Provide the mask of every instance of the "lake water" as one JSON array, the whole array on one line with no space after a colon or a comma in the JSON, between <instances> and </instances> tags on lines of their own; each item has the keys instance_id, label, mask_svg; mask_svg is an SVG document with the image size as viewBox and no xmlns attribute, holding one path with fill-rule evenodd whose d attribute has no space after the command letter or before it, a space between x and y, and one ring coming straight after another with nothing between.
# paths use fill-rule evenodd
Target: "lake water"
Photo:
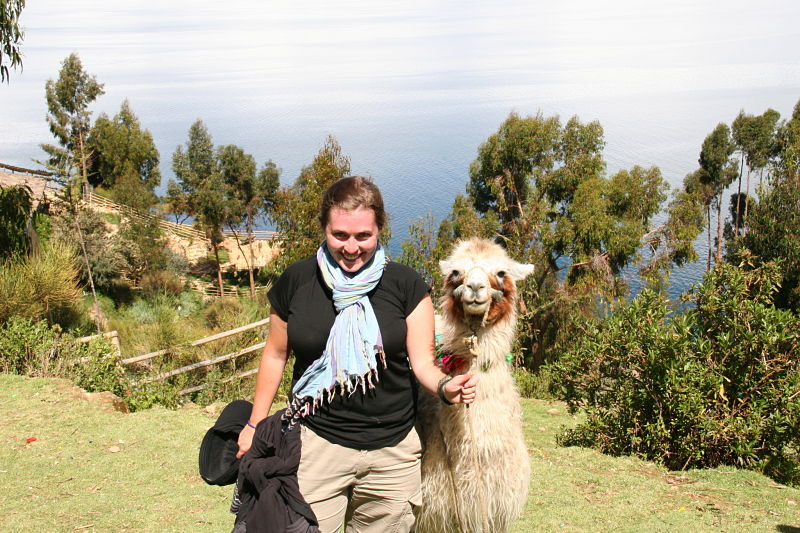
<instances>
[{"instance_id":1,"label":"lake water","mask_svg":"<svg viewBox=\"0 0 800 533\"><path fill-rule=\"evenodd\" d=\"M283 170L282 183L290 183L313 158L328 134L334 134L351 160L353 173L372 176L385 193L394 235L389 249L397 254L410 221L430 212L438 219L447 214L455 194L463 193L477 148L513 110L524 115L538 112L600 121L605 129L607 173L635 165L657 165L674 189L696 165L702 139L720 122L730 123L740 110L759 115L770 106L787 118L800 94L800 3L790 0L661 2L573 0L558 3L408 0L376 2L318 0L290 3L189 1L121 2L39 0L28 2L21 20L25 30L24 71L11 71L11 83L0 87L0 162L26 167L43 155L37 144L52 141L45 120L44 83L57 76L61 61L71 52L78 52L86 69L104 83L106 92L91 109L113 115L126 97L145 128L150 130L161 153L163 186L171 176L171 156L196 118L203 118L217 144L238 144L262 162L272 158ZM702 261L673 274L673 292L681 291L703 274Z\"/></svg>"}]
</instances>

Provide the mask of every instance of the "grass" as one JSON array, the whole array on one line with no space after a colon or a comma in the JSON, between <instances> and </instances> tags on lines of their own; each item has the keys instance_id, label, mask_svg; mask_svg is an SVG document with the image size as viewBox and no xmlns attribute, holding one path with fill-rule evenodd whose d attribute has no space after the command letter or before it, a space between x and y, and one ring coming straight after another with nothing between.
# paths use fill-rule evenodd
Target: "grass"
<instances>
[{"instance_id":1,"label":"grass","mask_svg":"<svg viewBox=\"0 0 800 533\"><path fill-rule=\"evenodd\" d=\"M197 456L200 439L216 417L194 407L174 411L155 409L126 415L103 410L99 405L79 399L69 383L59 380L0 375L0 531L104 532L109 531L229 531L233 517L227 511L231 494L230 487L209 487L197 475ZM800 490L781 486L759 474L727 468L703 471L670 472L657 465L628 457L613 458L587 449L558 447L554 439L560 427L577 423L559 402L524 400L526 435L531 453L532 474L530 495L523 515L513 529L514 533L559 531L736 532L800 532Z\"/></svg>"}]
</instances>

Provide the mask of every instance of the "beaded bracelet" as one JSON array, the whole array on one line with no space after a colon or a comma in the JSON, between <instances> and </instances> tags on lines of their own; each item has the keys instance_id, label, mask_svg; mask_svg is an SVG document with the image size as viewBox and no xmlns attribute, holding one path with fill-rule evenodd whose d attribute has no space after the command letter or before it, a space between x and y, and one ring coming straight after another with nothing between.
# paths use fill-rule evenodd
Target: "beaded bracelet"
<instances>
[{"instance_id":1,"label":"beaded bracelet","mask_svg":"<svg viewBox=\"0 0 800 533\"><path fill-rule=\"evenodd\" d=\"M437 388L437 392L438 396L443 403L447 405L453 405L453 402L449 401L446 397L444 393L444 385L452 379L452 376L446 374L439 382Z\"/></svg>"},{"instance_id":2,"label":"beaded bracelet","mask_svg":"<svg viewBox=\"0 0 800 533\"><path fill-rule=\"evenodd\" d=\"M251 420L248 420L246 424L248 426L254 429L256 429L256 426L249 421Z\"/></svg>"}]
</instances>

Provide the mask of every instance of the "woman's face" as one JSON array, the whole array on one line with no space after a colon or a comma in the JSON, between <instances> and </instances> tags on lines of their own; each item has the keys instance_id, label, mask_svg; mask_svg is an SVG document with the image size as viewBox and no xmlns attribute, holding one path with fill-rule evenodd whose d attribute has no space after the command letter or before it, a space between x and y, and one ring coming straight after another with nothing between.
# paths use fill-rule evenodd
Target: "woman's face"
<instances>
[{"instance_id":1,"label":"woman's face","mask_svg":"<svg viewBox=\"0 0 800 533\"><path fill-rule=\"evenodd\" d=\"M360 207L356 210L348 211L333 207L328 213L328 222L325 227L325 236L328 249L336 262L345 272L354 273L360 270L374 255L377 249L379 231L373 210Z\"/></svg>"}]
</instances>

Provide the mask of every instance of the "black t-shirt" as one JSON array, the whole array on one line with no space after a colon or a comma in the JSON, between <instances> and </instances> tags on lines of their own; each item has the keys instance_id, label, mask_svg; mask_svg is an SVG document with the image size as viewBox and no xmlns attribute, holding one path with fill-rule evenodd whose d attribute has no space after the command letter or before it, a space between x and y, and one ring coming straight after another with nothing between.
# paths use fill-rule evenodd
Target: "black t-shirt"
<instances>
[{"instance_id":1,"label":"black t-shirt","mask_svg":"<svg viewBox=\"0 0 800 533\"><path fill-rule=\"evenodd\" d=\"M333 443L356 449L375 449L396 444L407 435L414 423L416 411L417 388L409 366L406 349L406 319L428 292L428 287L415 271L399 263L389 262L378 285L368 295L379 325L387 364L386 368L378 362L378 379L373 388L361 389L346 397L338 393L329 403L325 402L314 414L304 418L304 423L318 434ZM268 293L273 311L288 324L288 345L295 358L293 384L297 381L309 365L321 356L336 316L331 291L325 284L314 256L289 265Z\"/></svg>"}]
</instances>

